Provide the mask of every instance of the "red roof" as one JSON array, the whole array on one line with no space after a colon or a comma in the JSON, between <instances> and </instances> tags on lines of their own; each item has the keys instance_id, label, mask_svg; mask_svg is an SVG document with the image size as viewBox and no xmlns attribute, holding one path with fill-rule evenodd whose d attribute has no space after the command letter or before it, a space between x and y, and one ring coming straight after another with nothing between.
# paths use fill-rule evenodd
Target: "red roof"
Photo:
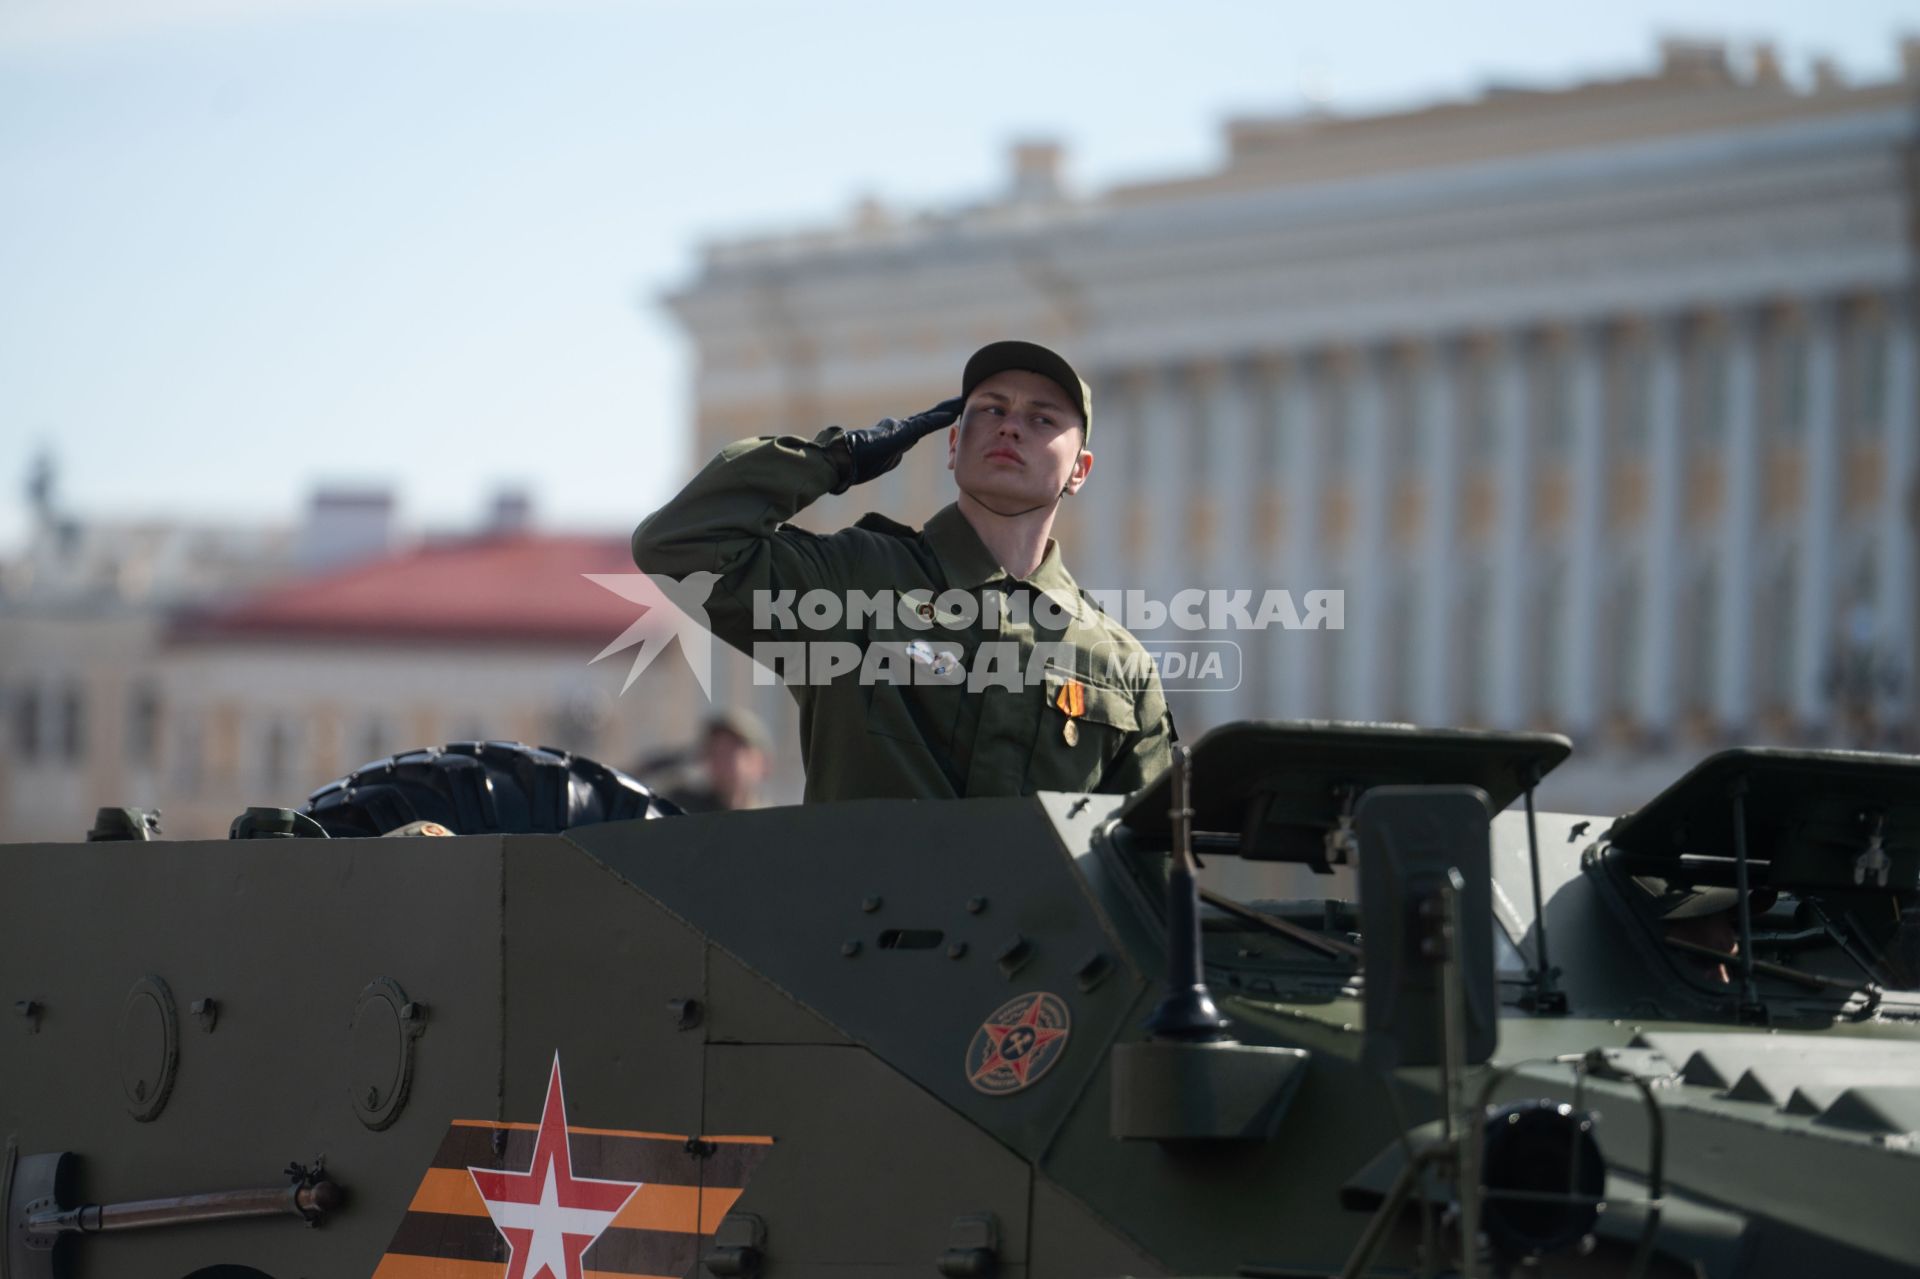
<instances>
[{"instance_id":1,"label":"red roof","mask_svg":"<svg viewBox=\"0 0 1920 1279\"><path fill-rule=\"evenodd\" d=\"M634 582L658 607L672 608L635 567L625 538L515 534L438 544L284 584L207 611L180 618L172 629L175 641L318 638L360 640L606 645L642 615L643 606L588 580L583 574L619 574Z\"/></svg>"}]
</instances>

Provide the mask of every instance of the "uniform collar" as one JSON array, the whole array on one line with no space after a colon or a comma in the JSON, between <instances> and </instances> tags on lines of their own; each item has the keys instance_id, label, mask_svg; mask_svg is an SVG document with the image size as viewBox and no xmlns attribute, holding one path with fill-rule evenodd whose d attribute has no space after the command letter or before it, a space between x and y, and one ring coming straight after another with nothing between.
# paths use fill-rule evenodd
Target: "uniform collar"
<instances>
[{"instance_id":1,"label":"uniform collar","mask_svg":"<svg viewBox=\"0 0 1920 1279\"><path fill-rule=\"evenodd\" d=\"M928 520L923 533L951 585L963 589L971 589L997 582L1017 581L1001 566L955 503L945 507ZM1049 538L1041 562L1025 581L1050 598L1057 608L1076 620L1080 618L1080 595L1077 583L1064 566L1056 540Z\"/></svg>"}]
</instances>

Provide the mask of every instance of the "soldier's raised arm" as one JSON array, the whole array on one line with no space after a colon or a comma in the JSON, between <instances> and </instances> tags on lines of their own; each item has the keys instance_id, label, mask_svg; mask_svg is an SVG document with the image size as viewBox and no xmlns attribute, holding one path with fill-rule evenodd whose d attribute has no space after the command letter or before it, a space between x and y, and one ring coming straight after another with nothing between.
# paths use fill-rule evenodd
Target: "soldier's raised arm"
<instances>
[{"instance_id":1,"label":"soldier's raised arm","mask_svg":"<svg viewBox=\"0 0 1920 1279\"><path fill-rule=\"evenodd\" d=\"M811 441L794 436L753 438L728 445L675 497L639 525L632 538L633 559L642 570L680 578L697 570L720 574L710 612L716 634L736 645L751 638L751 599L755 591L843 589L859 585L858 542L842 535L822 536L785 526L791 517L825 495L840 492L891 470L913 443L955 421L961 401L950 400L904 420L885 419L870 428L852 431L830 428Z\"/></svg>"}]
</instances>

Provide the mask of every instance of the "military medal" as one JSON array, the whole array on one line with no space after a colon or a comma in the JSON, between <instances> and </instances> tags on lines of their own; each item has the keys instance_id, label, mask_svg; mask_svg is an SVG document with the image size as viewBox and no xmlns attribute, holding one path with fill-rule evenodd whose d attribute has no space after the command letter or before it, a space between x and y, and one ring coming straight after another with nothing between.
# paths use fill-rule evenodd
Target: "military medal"
<instances>
[{"instance_id":1,"label":"military medal","mask_svg":"<svg viewBox=\"0 0 1920 1279\"><path fill-rule=\"evenodd\" d=\"M1077 681L1070 680L1063 683L1053 703L1066 717L1062 729L1062 736L1066 745L1070 747L1077 745L1080 735L1077 720L1085 714L1085 687Z\"/></svg>"}]
</instances>

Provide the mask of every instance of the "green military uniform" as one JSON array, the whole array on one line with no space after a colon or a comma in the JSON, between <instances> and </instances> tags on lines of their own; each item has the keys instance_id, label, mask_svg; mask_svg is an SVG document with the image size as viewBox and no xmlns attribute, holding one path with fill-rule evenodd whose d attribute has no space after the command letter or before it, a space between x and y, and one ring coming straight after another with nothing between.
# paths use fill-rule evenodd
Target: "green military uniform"
<instances>
[{"instance_id":1,"label":"green military uniform","mask_svg":"<svg viewBox=\"0 0 1920 1279\"><path fill-rule=\"evenodd\" d=\"M1028 794L1038 790L1127 792L1143 786L1171 761L1172 725L1157 676L1134 637L1085 598L1049 540L1042 562L1023 583L998 564L956 506L947 506L918 531L871 514L852 527L823 537L784 523L841 482L825 446L831 432L811 442L795 437L749 439L729 446L633 534L634 561L645 571L679 577L701 570L721 575L706 606L713 633L750 655L756 643L850 641L877 657L906 656L892 669L957 665L972 672L983 643L1006 657L1018 645L1018 688L927 680L864 683L856 669L827 684L789 683L798 705L808 801L879 797L947 798ZM917 611L931 628L914 630L897 615L844 617L834 630L793 629L773 610L755 627L756 592L888 592L928 599L954 589L982 596L986 587L1031 605L1026 610L981 608L973 625L955 627L930 609Z\"/></svg>"}]
</instances>

